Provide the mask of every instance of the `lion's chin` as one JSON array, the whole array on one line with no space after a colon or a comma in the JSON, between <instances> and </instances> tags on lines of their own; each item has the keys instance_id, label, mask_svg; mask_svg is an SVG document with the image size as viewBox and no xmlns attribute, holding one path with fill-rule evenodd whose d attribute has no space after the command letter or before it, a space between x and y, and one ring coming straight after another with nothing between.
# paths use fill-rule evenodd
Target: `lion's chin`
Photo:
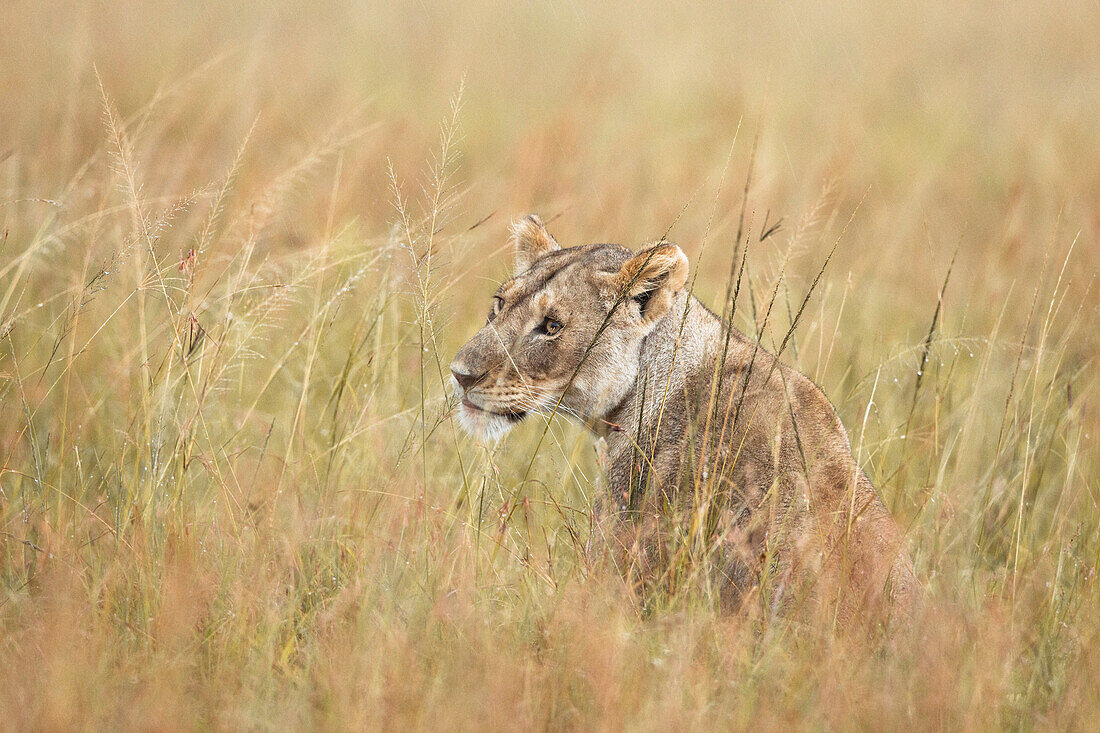
<instances>
[{"instance_id":1,"label":"lion's chin","mask_svg":"<svg viewBox=\"0 0 1100 733\"><path fill-rule=\"evenodd\" d=\"M457 415L460 425L467 432L478 439L495 441L504 436L508 431L522 420L525 414L513 414L505 415L486 411L470 405L463 402L459 406Z\"/></svg>"}]
</instances>

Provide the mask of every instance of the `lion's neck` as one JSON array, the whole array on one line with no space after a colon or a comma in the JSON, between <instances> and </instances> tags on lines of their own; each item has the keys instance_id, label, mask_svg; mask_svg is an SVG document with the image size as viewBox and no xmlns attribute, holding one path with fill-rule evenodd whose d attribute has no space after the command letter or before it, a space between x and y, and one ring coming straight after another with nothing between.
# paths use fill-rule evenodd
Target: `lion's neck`
<instances>
[{"instance_id":1,"label":"lion's neck","mask_svg":"<svg viewBox=\"0 0 1100 733\"><path fill-rule=\"evenodd\" d=\"M669 312L643 341L640 356L640 370L634 385L618 406L612 409L597 428L600 433L616 432L635 433L640 429L650 434L659 422L681 423L684 416L675 413L684 411L687 407L682 397L686 391L691 394L712 375L716 353L714 345L721 342L721 321L698 301L685 292L679 295Z\"/></svg>"}]
</instances>

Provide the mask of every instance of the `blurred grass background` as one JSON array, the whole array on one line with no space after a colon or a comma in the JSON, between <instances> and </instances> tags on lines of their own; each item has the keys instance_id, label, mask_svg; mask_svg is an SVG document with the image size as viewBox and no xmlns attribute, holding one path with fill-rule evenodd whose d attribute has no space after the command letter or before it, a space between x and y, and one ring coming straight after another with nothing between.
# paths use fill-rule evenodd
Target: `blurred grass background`
<instances>
[{"instance_id":1,"label":"blurred grass background","mask_svg":"<svg viewBox=\"0 0 1100 733\"><path fill-rule=\"evenodd\" d=\"M1100 4L816 3L558 3L13 2L0 9L0 656L0 720L9 728L504 728L1094 728L1100 719L1100 629L1097 413L1100 60L1095 43ZM614 240L633 247L666 235L692 257L699 298L720 309L744 200L749 282L738 304L738 326L775 348L833 243L838 247L784 357L821 384L848 426L856 453L905 530L930 602L912 631L888 642L855 639L760 612L730 619L693 594L643 618L618 578L590 565L582 551L601 484L590 439L574 426L530 420L499 445L476 445L450 422L444 376L452 354L483 320L493 283L509 276L508 221L536 210L565 245Z\"/></svg>"}]
</instances>

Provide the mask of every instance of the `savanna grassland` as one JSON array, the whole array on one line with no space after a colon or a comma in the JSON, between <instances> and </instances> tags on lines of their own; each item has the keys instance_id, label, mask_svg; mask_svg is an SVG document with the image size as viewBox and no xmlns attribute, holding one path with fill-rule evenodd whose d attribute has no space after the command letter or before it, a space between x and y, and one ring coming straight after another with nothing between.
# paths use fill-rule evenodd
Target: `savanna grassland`
<instances>
[{"instance_id":1,"label":"savanna grassland","mask_svg":"<svg viewBox=\"0 0 1100 733\"><path fill-rule=\"evenodd\" d=\"M1100 457L1097 452L1100 234L1100 4L788 2L784 3L442 3L142 2L70 3L15 0L0 10L0 729L723 729L1080 729L1100 726ZM646 603L585 549L602 483L591 438L567 420L531 418L499 444L480 444L457 429L446 369L455 350L483 323L494 284L509 276L508 222L536 210L564 245L613 240L633 247L667 236L692 258L695 294L720 313L735 252L747 255L733 322L774 351L799 315L783 358L820 383L850 430L854 451L899 521L928 596L920 616L892 637L837 632L828 618L793 620L760 603L738 616L720 614L710 594L690 589Z\"/></svg>"}]
</instances>

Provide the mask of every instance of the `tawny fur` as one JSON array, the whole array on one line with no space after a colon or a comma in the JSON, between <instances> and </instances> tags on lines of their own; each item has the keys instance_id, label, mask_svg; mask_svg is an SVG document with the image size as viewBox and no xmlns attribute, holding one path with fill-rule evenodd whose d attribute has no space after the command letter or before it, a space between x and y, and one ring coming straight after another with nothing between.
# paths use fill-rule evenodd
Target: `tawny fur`
<instances>
[{"instance_id":1,"label":"tawny fur","mask_svg":"<svg viewBox=\"0 0 1100 733\"><path fill-rule=\"evenodd\" d=\"M530 412L566 414L583 422L606 441L605 468L614 510L610 522L632 576L651 584L677 552L703 550L716 560L722 596L733 607L744 601L766 576L771 580L773 603L796 597L830 604L838 618L911 615L921 591L896 525L852 455L848 437L828 399L810 379L786 365L722 321L687 292L688 260L677 246L663 242L636 253L617 245L599 244L562 249L537 217L529 216L513 226L517 273L498 289L487 324L458 353L451 365L461 397L460 419L470 432L497 439ZM670 540L669 521L679 526L679 543Z\"/></svg>"}]
</instances>

